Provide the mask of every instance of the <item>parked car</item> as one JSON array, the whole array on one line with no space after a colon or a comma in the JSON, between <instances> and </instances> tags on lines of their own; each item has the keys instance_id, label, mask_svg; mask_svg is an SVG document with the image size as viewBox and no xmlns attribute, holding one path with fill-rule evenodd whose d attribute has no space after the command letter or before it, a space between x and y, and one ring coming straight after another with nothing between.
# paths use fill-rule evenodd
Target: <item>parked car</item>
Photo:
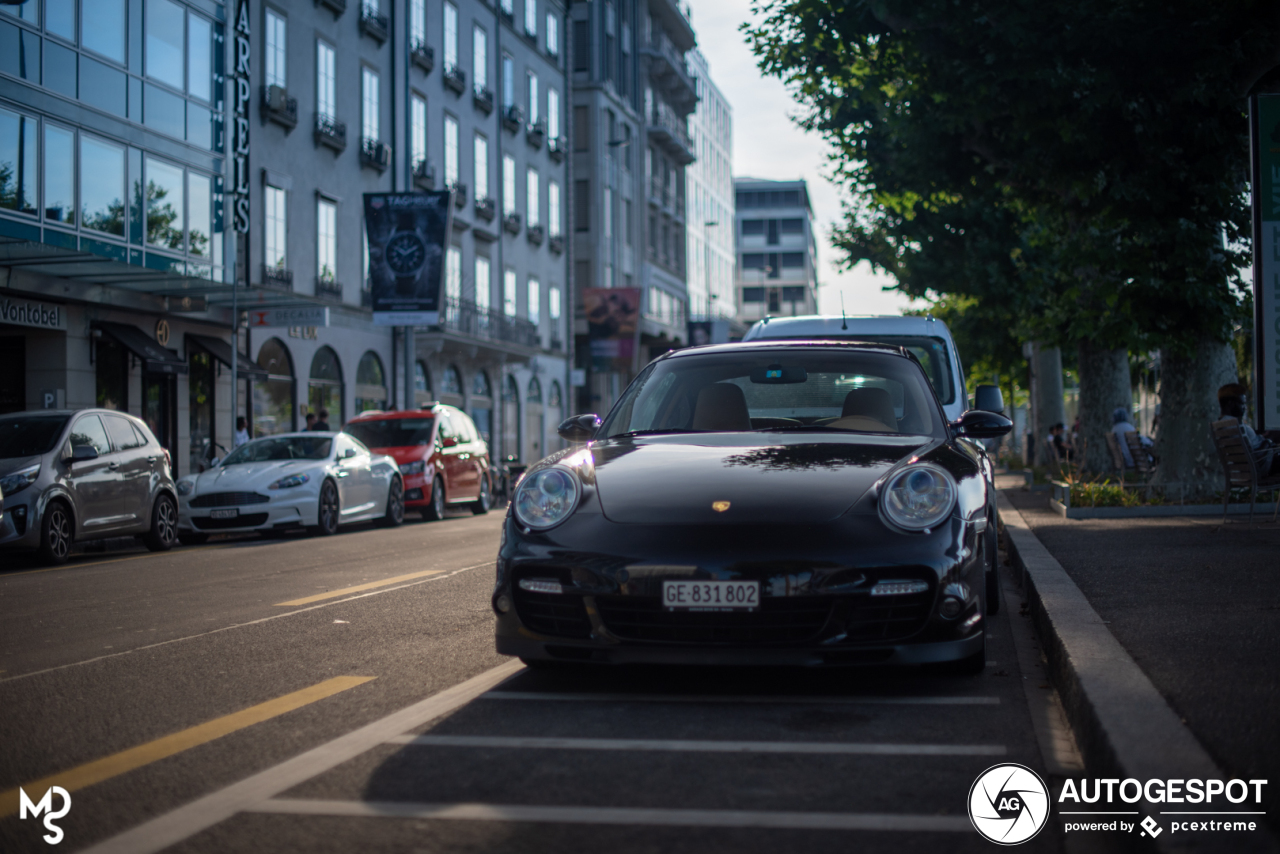
<instances>
[{"instance_id":1,"label":"parked car","mask_svg":"<svg viewBox=\"0 0 1280 854\"><path fill-rule=\"evenodd\" d=\"M374 453L349 434L330 432L303 432L282 434L253 440L235 449L210 470L181 478L176 485L179 498L179 539L186 544L205 542L211 532L269 532L305 527L316 535L332 535L344 524L376 520L387 526L399 526L404 518L403 479L394 458Z\"/></svg>"},{"instance_id":2,"label":"parked car","mask_svg":"<svg viewBox=\"0 0 1280 854\"><path fill-rule=\"evenodd\" d=\"M0 416L0 489L5 496L6 511L0 521L0 549L35 551L43 563L54 565L65 562L75 542L136 535L153 551L169 550L177 541L177 498L168 451L162 447L143 421L124 413L99 408L76 411L41 410Z\"/></svg>"},{"instance_id":3,"label":"parked car","mask_svg":"<svg viewBox=\"0 0 1280 854\"><path fill-rule=\"evenodd\" d=\"M363 413L347 423L342 430L380 453L387 454L396 460L405 479L405 508L418 511L428 520L442 519L447 505L467 505L475 514L484 514L490 510L494 486L489 450L469 416L455 407L434 403L420 410Z\"/></svg>"},{"instance_id":4,"label":"parked car","mask_svg":"<svg viewBox=\"0 0 1280 854\"><path fill-rule=\"evenodd\" d=\"M982 472L980 451L960 438L1005 434L1012 422L996 413L974 410L948 421L920 363L906 348L842 342L759 342L687 348L656 359L638 375L602 422L594 415L575 416L561 424L560 435L574 445L531 466L514 492L499 553L494 597L497 651L533 662L831 665L947 663L964 672L979 672L985 664L984 624L991 605L986 581L996 562L986 537L996 500Z\"/></svg>"}]
</instances>

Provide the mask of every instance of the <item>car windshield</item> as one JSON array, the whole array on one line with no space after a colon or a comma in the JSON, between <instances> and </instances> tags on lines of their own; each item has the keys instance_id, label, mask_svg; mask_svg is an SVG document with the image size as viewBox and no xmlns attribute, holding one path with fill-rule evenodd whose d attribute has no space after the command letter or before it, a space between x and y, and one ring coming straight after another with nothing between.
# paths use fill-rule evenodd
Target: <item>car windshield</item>
<instances>
[{"instance_id":1,"label":"car windshield","mask_svg":"<svg viewBox=\"0 0 1280 854\"><path fill-rule=\"evenodd\" d=\"M235 450L225 458L221 465L225 466L246 463L301 459L318 460L328 458L333 439L325 436L285 436L266 438L252 441Z\"/></svg>"},{"instance_id":2,"label":"car windshield","mask_svg":"<svg viewBox=\"0 0 1280 854\"><path fill-rule=\"evenodd\" d=\"M949 360L947 343L938 337L864 334L851 333L839 334L824 333L812 337L818 340L843 340L887 344L906 348L919 360L941 403L946 405L955 402L955 391ZM793 338L810 338L803 335L788 335Z\"/></svg>"},{"instance_id":3,"label":"car windshield","mask_svg":"<svg viewBox=\"0 0 1280 854\"><path fill-rule=\"evenodd\" d=\"M18 415L16 416L0 417L0 458L14 458L41 455L53 450L70 416L64 415Z\"/></svg>"},{"instance_id":4,"label":"car windshield","mask_svg":"<svg viewBox=\"0 0 1280 854\"><path fill-rule=\"evenodd\" d=\"M430 443L434 418L428 417L416 417L414 418L388 418L358 421L347 424L342 430L371 448L381 448L426 445Z\"/></svg>"},{"instance_id":5,"label":"car windshield","mask_svg":"<svg viewBox=\"0 0 1280 854\"><path fill-rule=\"evenodd\" d=\"M888 353L797 347L678 356L655 363L643 372L614 407L603 426L601 435L612 436L670 432L815 432L834 431L945 436L941 414L923 371L915 362Z\"/></svg>"}]
</instances>

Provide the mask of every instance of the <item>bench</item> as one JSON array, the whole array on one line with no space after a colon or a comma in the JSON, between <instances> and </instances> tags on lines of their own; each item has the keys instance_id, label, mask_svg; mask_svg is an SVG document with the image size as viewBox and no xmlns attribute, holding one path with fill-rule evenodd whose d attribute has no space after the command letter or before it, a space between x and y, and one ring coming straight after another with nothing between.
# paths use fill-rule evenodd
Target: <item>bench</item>
<instances>
[{"instance_id":1,"label":"bench","mask_svg":"<svg viewBox=\"0 0 1280 854\"><path fill-rule=\"evenodd\" d=\"M1225 473L1224 506L1223 523L1225 524L1231 489L1248 487L1251 491L1250 523L1253 517L1258 489L1280 487L1280 475L1269 475L1260 471L1257 458L1245 441L1240 422L1232 417L1211 422L1211 434ZM1272 516L1274 522L1280 507L1279 500Z\"/></svg>"}]
</instances>

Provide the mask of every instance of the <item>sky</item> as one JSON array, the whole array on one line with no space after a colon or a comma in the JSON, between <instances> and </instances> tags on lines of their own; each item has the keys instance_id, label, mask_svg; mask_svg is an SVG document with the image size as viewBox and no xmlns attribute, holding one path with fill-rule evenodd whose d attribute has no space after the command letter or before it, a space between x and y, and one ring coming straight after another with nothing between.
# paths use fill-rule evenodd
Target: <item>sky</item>
<instances>
[{"instance_id":1,"label":"sky","mask_svg":"<svg viewBox=\"0 0 1280 854\"><path fill-rule=\"evenodd\" d=\"M738 26L751 17L749 0L686 0L692 7L692 21L700 49L708 61L712 81L728 100L733 112L733 171L736 176L784 180L807 179L814 214L819 256L819 310L823 313L840 313L842 294L848 314L899 314L911 304L903 294L882 290L893 278L872 272L865 261L852 271L837 271L830 235L833 226L841 217L840 190L827 179L826 145L818 136L805 133L789 118L800 110L777 78L762 76Z\"/></svg>"}]
</instances>

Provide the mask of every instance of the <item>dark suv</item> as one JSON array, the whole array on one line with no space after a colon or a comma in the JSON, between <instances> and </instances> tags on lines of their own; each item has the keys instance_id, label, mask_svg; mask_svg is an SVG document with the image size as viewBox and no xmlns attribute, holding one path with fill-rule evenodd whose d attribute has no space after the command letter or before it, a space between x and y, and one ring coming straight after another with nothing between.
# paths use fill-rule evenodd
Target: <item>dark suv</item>
<instances>
[{"instance_id":1,"label":"dark suv","mask_svg":"<svg viewBox=\"0 0 1280 854\"><path fill-rule=\"evenodd\" d=\"M142 421L121 412L92 409L78 411L34 411L0 416L0 489L5 497L5 512L0 520L0 550L34 550L45 564L60 564L66 560L74 541L136 535L153 551L169 550L177 541L177 502L169 455Z\"/></svg>"}]
</instances>

